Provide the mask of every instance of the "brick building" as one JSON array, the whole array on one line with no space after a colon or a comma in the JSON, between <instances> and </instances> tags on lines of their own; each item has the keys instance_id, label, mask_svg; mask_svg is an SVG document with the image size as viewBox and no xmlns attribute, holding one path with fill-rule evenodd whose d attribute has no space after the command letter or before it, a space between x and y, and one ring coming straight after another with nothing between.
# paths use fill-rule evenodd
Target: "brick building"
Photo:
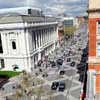
<instances>
[{"instance_id":1,"label":"brick building","mask_svg":"<svg viewBox=\"0 0 100 100\"><path fill-rule=\"evenodd\" d=\"M88 77L87 88L88 86L87 91L87 100L100 100L100 0L89 0L89 6L88 13L89 17L88 21L89 33L89 53L88 68L89 68L88 73Z\"/></svg>"}]
</instances>

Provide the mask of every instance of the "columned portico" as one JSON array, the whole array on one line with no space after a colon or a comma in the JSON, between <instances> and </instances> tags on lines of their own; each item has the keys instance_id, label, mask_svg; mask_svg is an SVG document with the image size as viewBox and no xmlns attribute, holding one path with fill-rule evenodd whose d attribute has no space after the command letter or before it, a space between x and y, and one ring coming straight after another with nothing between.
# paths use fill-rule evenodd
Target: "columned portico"
<instances>
[{"instance_id":1,"label":"columned portico","mask_svg":"<svg viewBox=\"0 0 100 100\"><path fill-rule=\"evenodd\" d=\"M29 15L24 16L18 15L16 16L12 15L8 17L4 17L0 19L0 31L2 43L3 52L2 55L0 55L4 60L5 68L4 66L3 70L14 70L14 65L17 65L19 71L20 70L26 70L31 71L29 70L34 69L34 65L40 60L50 53L50 52L54 50L56 45L54 44L57 42L58 38L57 24L58 24L55 19L54 21L51 20L55 18L49 18L48 20L45 18L41 16L42 17L27 16ZM4 21L2 22L2 20L8 20L10 22ZM42 22L40 24L40 22L42 18ZM10 20L13 19L15 20ZM20 19L20 23L19 21ZM45 21L46 20L46 23Z\"/></svg>"}]
</instances>

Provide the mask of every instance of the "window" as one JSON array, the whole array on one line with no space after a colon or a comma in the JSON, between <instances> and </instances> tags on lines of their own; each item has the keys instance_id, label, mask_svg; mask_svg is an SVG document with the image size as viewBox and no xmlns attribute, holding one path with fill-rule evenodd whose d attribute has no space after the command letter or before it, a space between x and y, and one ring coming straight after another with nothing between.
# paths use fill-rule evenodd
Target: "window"
<instances>
[{"instance_id":1,"label":"window","mask_svg":"<svg viewBox=\"0 0 100 100\"><path fill-rule=\"evenodd\" d=\"M98 43L97 46L97 56L100 56L100 43Z\"/></svg>"},{"instance_id":2,"label":"window","mask_svg":"<svg viewBox=\"0 0 100 100\"><path fill-rule=\"evenodd\" d=\"M28 14L31 14L31 9L28 9Z\"/></svg>"},{"instance_id":3,"label":"window","mask_svg":"<svg viewBox=\"0 0 100 100\"><path fill-rule=\"evenodd\" d=\"M16 45L15 41L12 41L12 48L15 49L16 49Z\"/></svg>"},{"instance_id":4,"label":"window","mask_svg":"<svg viewBox=\"0 0 100 100\"><path fill-rule=\"evenodd\" d=\"M37 47L39 47L39 31L37 29L36 33L37 31L36 35L37 39Z\"/></svg>"},{"instance_id":5,"label":"window","mask_svg":"<svg viewBox=\"0 0 100 100\"><path fill-rule=\"evenodd\" d=\"M98 32L100 35L100 20L98 23Z\"/></svg>"},{"instance_id":6,"label":"window","mask_svg":"<svg viewBox=\"0 0 100 100\"><path fill-rule=\"evenodd\" d=\"M87 85L87 93L91 93L94 97L95 96L96 90L96 74L95 70L92 70L88 72L88 76Z\"/></svg>"},{"instance_id":7,"label":"window","mask_svg":"<svg viewBox=\"0 0 100 100\"><path fill-rule=\"evenodd\" d=\"M64 25L67 26L73 26L73 20L64 20Z\"/></svg>"},{"instance_id":8,"label":"window","mask_svg":"<svg viewBox=\"0 0 100 100\"><path fill-rule=\"evenodd\" d=\"M34 49L38 48L36 46L36 35L35 31L32 31L32 42L33 40L35 47L34 45Z\"/></svg>"},{"instance_id":9,"label":"window","mask_svg":"<svg viewBox=\"0 0 100 100\"><path fill-rule=\"evenodd\" d=\"M3 53L2 43L1 34L0 35L0 53Z\"/></svg>"},{"instance_id":10,"label":"window","mask_svg":"<svg viewBox=\"0 0 100 100\"><path fill-rule=\"evenodd\" d=\"M40 30L40 47L42 43L42 32L41 34L42 30Z\"/></svg>"},{"instance_id":11,"label":"window","mask_svg":"<svg viewBox=\"0 0 100 100\"><path fill-rule=\"evenodd\" d=\"M4 60L5 59L1 59L1 67L4 68L5 67Z\"/></svg>"}]
</instances>

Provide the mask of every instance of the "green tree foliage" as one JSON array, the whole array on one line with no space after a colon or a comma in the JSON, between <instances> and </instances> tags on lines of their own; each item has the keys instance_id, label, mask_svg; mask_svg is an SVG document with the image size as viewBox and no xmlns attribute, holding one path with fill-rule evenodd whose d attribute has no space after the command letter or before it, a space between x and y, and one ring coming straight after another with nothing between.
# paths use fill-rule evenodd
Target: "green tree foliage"
<instances>
[{"instance_id":1,"label":"green tree foliage","mask_svg":"<svg viewBox=\"0 0 100 100\"><path fill-rule=\"evenodd\" d=\"M75 30L76 32L76 27L74 26L64 26L64 35L69 35L67 36L74 34Z\"/></svg>"},{"instance_id":2,"label":"green tree foliage","mask_svg":"<svg viewBox=\"0 0 100 100\"><path fill-rule=\"evenodd\" d=\"M0 71L0 76L4 76L9 77L9 78L14 77L21 74L21 72L11 71Z\"/></svg>"}]
</instances>

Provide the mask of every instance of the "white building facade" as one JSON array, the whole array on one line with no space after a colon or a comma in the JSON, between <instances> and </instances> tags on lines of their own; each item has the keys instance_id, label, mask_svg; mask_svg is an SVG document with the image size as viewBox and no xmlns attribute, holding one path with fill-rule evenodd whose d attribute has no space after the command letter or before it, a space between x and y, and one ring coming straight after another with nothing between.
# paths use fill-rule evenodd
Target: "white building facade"
<instances>
[{"instance_id":1,"label":"white building facade","mask_svg":"<svg viewBox=\"0 0 100 100\"><path fill-rule=\"evenodd\" d=\"M71 26L69 25L74 26L78 27L78 22L76 18L74 17L63 17L62 20L64 25L67 26Z\"/></svg>"},{"instance_id":2,"label":"white building facade","mask_svg":"<svg viewBox=\"0 0 100 100\"><path fill-rule=\"evenodd\" d=\"M0 19L0 69L10 70L14 70L14 66L15 68L17 66L19 70L25 70L30 71L39 60L50 53L54 50L57 43L58 37L58 29L57 24L58 24L55 19L55 18L40 16L37 17L29 15L10 15L8 16L2 16Z\"/></svg>"}]
</instances>

